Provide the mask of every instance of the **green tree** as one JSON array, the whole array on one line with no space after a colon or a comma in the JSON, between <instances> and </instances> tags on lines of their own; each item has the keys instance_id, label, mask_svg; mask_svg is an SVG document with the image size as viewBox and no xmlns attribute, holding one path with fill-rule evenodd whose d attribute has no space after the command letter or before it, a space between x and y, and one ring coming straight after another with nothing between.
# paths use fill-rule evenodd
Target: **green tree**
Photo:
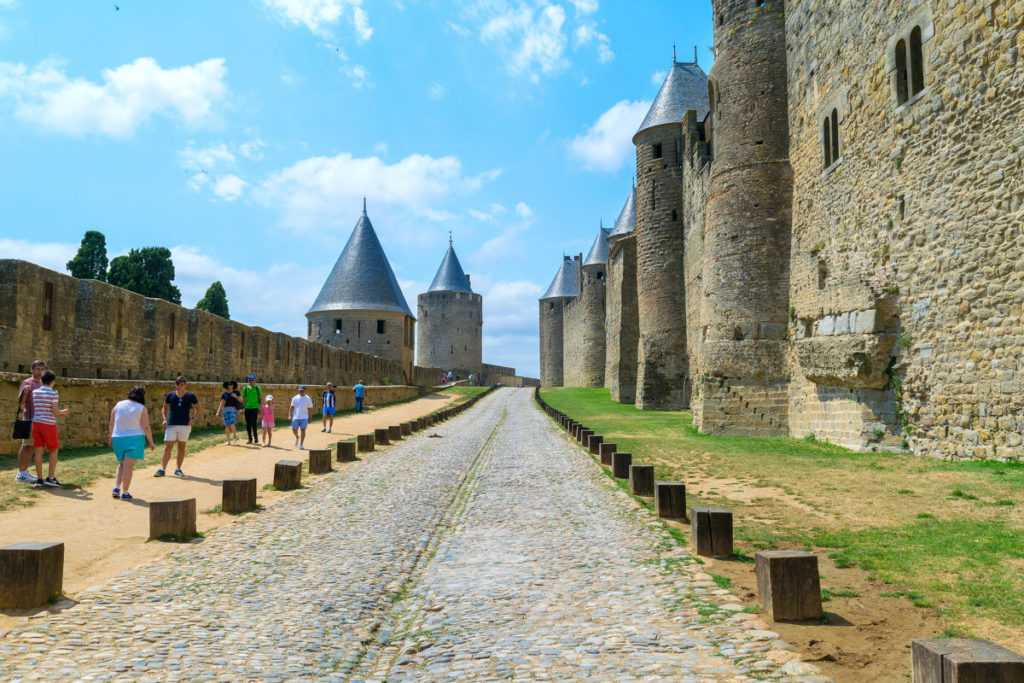
<instances>
[{"instance_id":1,"label":"green tree","mask_svg":"<svg viewBox=\"0 0 1024 683\"><path fill-rule=\"evenodd\" d=\"M210 286L203 297L196 305L197 309L206 311L226 319L230 319L229 307L225 289L220 281L215 281Z\"/></svg>"},{"instance_id":2,"label":"green tree","mask_svg":"<svg viewBox=\"0 0 1024 683\"><path fill-rule=\"evenodd\" d=\"M90 230L85 232L78 251L74 258L67 263L67 268L73 277L83 279L94 279L106 282L108 262L105 237L100 231Z\"/></svg>"},{"instance_id":3,"label":"green tree","mask_svg":"<svg viewBox=\"0 0 1024 683\"><path fill-rule=\"evenodd\" d=\"M109 283L149 297L160 298L179 305L181 301L180 291L173 283L175 272L170 250L163 247L146 247L141 249L131 249L128 255L116 257L111 261L108 279Z\"/></svg>"}]
</instances>

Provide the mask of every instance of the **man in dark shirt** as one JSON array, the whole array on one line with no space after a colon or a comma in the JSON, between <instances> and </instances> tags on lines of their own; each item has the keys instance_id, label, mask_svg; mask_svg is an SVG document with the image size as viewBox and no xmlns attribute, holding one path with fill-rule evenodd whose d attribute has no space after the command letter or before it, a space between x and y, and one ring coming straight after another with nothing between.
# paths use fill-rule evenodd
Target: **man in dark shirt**
<instances>
[{"instance_id":1,"label":"man in dark shirt","mask_svg":"<svg viewBox=\"0 0 1024 683\"><path fill-rule=\"evenodd\" d=\"M177 466L174 472L175 476L184 477L182 467L185 455L187 442L190 434L191 424L197 410L198 398L191 392L187 391L187 380L180 375L175 382L175 391L168 393L161 411L165 430L164 438L165 447L161 466L154 475L160 477L165 476L165 471L171 457L172 445L177 443Z\"/></svg>"}]
</instances>

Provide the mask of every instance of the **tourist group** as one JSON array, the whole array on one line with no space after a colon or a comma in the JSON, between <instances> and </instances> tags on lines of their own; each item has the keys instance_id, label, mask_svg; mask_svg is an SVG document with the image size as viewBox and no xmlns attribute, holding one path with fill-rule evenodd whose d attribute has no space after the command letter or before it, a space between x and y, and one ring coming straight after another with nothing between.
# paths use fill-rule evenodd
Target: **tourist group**
<instances>
[{"instance_id":1,"label":"tourist group","mask_svg":"<svg viewBox=\"0 0 1024 683\"><path fill-rule=\"evenodd\" d=\"M60 441L57 418L69 416L70 408L60 407L58 391L54 387L56 376L41 359L32 363L30 376L21 383L18 398L18 414L14 424L13 438L20 443L16 480L41 488L63 486L56 476ZM156 450L144 387L135 385L111 410L108 423L108 445L112 447L117 461L116 483L112 493L114 498L131 501L130 487L135 463L144 458L146 448ZM270 447L276 422L274 397L263 392L254 375L249 375L240 391L235 380L225 381L216 414L222 418L228 446L238 441L236 431L239 413L244 417L249 445ZM164 453L156 477L164 477L173 453L176 449L175 477L184 477L183 466L187 444L199 405L199 398L189 390L186 377L177 376L174 389L165 395L161 408L161 416L164 429ZM295 440L294 448L303 449L308 425L317 405L301 384L289 404L287 417ZM320 409L323 419L323 432L331 433L337 409L335 385L328 383L321 397ZM356 413L362 412L366 389L360 380L353 388ZM43 474L43 452L49 453L47 474ZM28 471L34 455L35 476Z\"/></svg>"}]
</instances>

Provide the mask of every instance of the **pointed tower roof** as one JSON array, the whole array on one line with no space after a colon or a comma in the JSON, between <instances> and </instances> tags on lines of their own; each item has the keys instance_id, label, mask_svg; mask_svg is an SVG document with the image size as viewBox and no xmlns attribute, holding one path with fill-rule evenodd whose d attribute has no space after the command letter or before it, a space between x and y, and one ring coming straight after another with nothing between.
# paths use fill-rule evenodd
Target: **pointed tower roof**
<instances>
[{"instance_id":1,"label":"pointed tower roof","mask_svg":"<svg viewBox=\"0 0 1024 683\"><path fill-rule=\"evenodd\" d=\"M602 225L583 263L583 267L597 265L607 265L609 255L608 236L611 231Z\"/></svg>"},{"instance_id":2,"label":"pointed tower roof","mask_svg":"<svg viewBox=\"0 0 1024 683\"><path fill-rule=\"evenodd\" d=\"M451 243L427 292L440 291L465 292L472 292L469 280L462 268L458 258Z\"/></svg>"},{"instance_id":3,"label":"pointed tower roof","mask_svg":"<svg viewBox=\"0 0 1024 683\"><path fill-rule=\"evenodd\" d=\"M628 197L617 219L609 236L615 237L632 233L636 226L636 188L634 184Z\"/></svg>"},{"instance_id":4,"label":"pointed tower roof","mask_svg":"<svg viewBox=\"0 0 1024 683\"><path fill-rule=\"evenodd\" d=\"M364 199L363 215L358 220L348 241L309 312L356 310L390 311L413 317L366 211Z\"/></svg>"},{"instance_id":5,"label":"pointed tower roof","mask_svg":"<svg viewBox=\"0 0 1024 683\"><path fill-rule=\"evenodd\" d=\"M642 132L660 125L681 123L686 111L692 109L698 111L698 119L703 119L708 110L707 76L696 62L678 62L673 55L673 64L636 135Z\"/></svg>"},{"instance_id":6,"label":"pointed tower roof","mask_svg":"<svg viewBox=\"0 0 1024 683\"><path fill-rule=\"evenodd\" d=\"M551 284L540 300L564 298L574 298L579 296L579 260L564 255L563 261Z\"/></svg>"}]
</instances>

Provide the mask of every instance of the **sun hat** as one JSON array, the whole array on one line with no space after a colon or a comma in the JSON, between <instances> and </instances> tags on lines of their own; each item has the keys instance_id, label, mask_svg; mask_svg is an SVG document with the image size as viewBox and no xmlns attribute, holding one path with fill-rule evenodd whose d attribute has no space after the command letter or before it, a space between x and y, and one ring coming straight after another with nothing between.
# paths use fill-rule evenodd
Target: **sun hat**
<instances>
[{"instance_id":1,"label":"sun hat","mask_svg":"<svg viewBox=\"0 0 1024 683\"><path fill-rule=\"evenodd\" d=\"M269 402L273 400L273 396L271 395L267 395L265 398L265 402Z\"/></svg>"}]
</instances>

